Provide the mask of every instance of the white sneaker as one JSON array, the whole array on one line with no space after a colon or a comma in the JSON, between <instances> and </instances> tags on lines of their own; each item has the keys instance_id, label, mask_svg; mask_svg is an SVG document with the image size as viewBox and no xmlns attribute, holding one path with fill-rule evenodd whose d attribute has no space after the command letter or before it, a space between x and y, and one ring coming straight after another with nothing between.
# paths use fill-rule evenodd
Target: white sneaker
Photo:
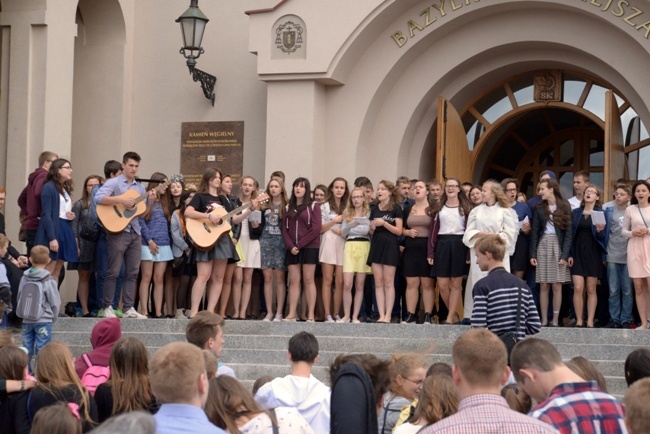
<instances>
[{"instance_id":1,"label":"white sneaker","mask_svg":"<svg viewBox=\"0 0 650 434\"><path fill-rule=\"evenodd\" d=\"M175 314L175 319L187 319L186 315L184 313L183 309L177 309L176 316Z\"/></svg>"},{"instance_id":2,"label":"white sneaker","mask_svg":"<svg viewBox=\"0 0 650 434\"><path fill-rule=\"evenodd\" d=\"M104 318L117 318L117 317L111 305L110 307L105 308L103 312L104 312L103 315Z\"/></svg>"},{"instance_id":3,"label":"white sneaker","mask_svg":"<svg viewBox=\"0 0 650 434\"><path fill-rule=\"evenodd\" d=\"M148 317L139 313L132 307L124 312L123 314L123 318L138 319L147 319Z\"/></svg>"},{"instance_id":4,"label":"white sneaker","mask_svg":"<svg viewBox=\"0 0 650 434\"><path fill-rule=\"evenodd\" d=\"M324 322L328 323L332 323L335 322L331 315L327 315L324 321Z\"/></svg>"},{"instance_id":5,"label":"white sneaker","mask_svg":"<svg viewBox=\"0 0 650 434\"><path fill-rule=\"evenodd\" d=\"M283 318L281 313L276 313L276 314L273 320L271 321L276 322L282 322Z\"/></svg>"},{"instance_id":6,"label":"white sneaker","mask_svg":"<svg viewBox=\"0 0 650 434\"><path fill-rule=\"evenodd\" d=\"M273 314L271 313L267 313L267 314L263 320L263 321L267 322L271 322L273 319Z\"/></svg>"}]
</instances>

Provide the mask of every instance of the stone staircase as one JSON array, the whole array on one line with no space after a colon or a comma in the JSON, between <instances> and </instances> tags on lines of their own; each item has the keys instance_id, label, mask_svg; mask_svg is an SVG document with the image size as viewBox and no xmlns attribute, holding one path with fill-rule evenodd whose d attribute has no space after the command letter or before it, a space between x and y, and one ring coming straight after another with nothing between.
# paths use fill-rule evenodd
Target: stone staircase
<instances>
[{"instance_id":1,"label":"stone staircase","mask_svg":"<svg viewBox=\"0 0 650 434\"><path fill-rule=\"evenodd\" d=\"M289 374L289 363L287 359L287 347L289 338L296 333L304 330L315 334L319 340L320 357L314 368L314 376L329 384L327 366L338 354L347 352L360 353L369 352L383 358L389 358L391 354L399 352L420 352L425 355L428 362L442 361L451 364L451 349L454 341L468 326L374 324L296 323L272 323L260 321L227 321L224 330L225 343L221 361L234 369L239 379L250 389L255 380L263 375L282 376ZM621 397L627 388L624 378L624 360L631 351L642 346L650 346L650 332L638 330L556 328L544 328L537 337L549 340L555 344L565 360L580 355L594 362L606 378L610 393ZM152 352L167 343L185 340L186 320L161 319L157 320L122 320L123 335L138 336ZM72 318L62 318L54 325L53 340L67 342L75 356L90 350L90 331L98 319Z\"/></svg>"}]
</instances>

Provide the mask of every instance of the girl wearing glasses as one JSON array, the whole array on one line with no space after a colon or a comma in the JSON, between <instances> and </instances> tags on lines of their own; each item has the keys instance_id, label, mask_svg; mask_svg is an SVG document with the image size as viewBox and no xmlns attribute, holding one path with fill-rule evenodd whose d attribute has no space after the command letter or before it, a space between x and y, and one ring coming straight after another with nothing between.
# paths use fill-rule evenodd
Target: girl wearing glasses
<instances>
[{"instance_id":1,"label":"girl wearing glasses","mask_svg":"<svg viewBox=\"0 0 650 434\"><path fill-rule=\"evenodd\" d=\"M429 212L433 219L428 242L427 257L429 264L434 266L432 272L437 279L441 297L448 309L447 318L439 318L441 324L453 324L460 321L458 313L462 295L462 277L467 274L469 257L468 247L462 242L472 205L460 186L460 181L456 178L447 178L445 185L445 191L440 201L436 205L432 206Z\"/></svg>"},{"instance_id":2,"label":"girl wearing glasses","mask_svg":"<svg viewBox=\"0 0 650 434\"><path fill-rule=\"evenodd\" d=\"M366 275L371 272L370 267L366 264L370 247L370 222L369 218L370 212L364 189L357 187L350 193L346 209L343 214L341 233L346 239L343 258L343 301L344 317L336 322L345 323L350 322L350 309L353 323L361 323L358 319L359 311L363 300ZM352 307L352 289L353 281L357 289Z\"/></svg>"},{"instance_id":3,"label":"girl wearing glasses","mask_svg":"<svg viewBox=\"0 0 650 434\"><path fill-rule=\"evenodd\" d=\"M572 248L573 266L571 270L574 292L573 302L576 315L576 326L583 327L584 297L585 285L587 292L587 327L593 328L597 301L596 285L598 279L602 277L602 255L606 253L605 236L606 238L605 224L594 224L592 217L592 211L602 212L601 203L601 194L599 188L593 184L588 184L584 191L581 206L572 212L573 243Z\"/></svg>"},{"instance_id":4,"label":"girl wearing glasses","mask_svg":"<svg viewBox=\"0 0 650 434\"><path fill-rule=\"evenodd\" d=\"M416 181L413 187L414 203L404 210L404 227L401 233L404 237L404 249L402 257L402 270L407 282L406 293L406 300L408 315L405 322L409 324L416 324L416 314L420 285L422 289L422 295L425 313L424 323L431 324L434 305L434 282L431 276L431 266L427 259L427 242L431 218L428 212L429 208L426 184L422 181Z\"/></svg>"},{"instance_id":5,"label":"girl wearing glasses","mask_svg":"<svg viewBox=\"0 0 650 434\"><path fill-rule=\"evenodd\" d=\"M392 356L390 367L391 379L391 385L388 393L385 394L378 420L379 424L379 434L391 434L399 418L403 408L411 405L421 392L426 376L426 371L424 362L421 356L417 354L396 354Z\"/></svg>"},{"instance_id":6,"label":"girl wearing glasses","mask_svg":"<svg viewBox=\"0 0 650 434\"><path fill-rule=\"evenodd\" d=\"M46 182L41 191L41 217L37 232L35 245L42 245L49 248L51 262L45 267L57 281L64 262L78 262L78 246L70 223L76 217L72 210L72 201L70 195L73 189L71 163L66 159L57 159L51 164Z\"/></svg>"}]
</instances>

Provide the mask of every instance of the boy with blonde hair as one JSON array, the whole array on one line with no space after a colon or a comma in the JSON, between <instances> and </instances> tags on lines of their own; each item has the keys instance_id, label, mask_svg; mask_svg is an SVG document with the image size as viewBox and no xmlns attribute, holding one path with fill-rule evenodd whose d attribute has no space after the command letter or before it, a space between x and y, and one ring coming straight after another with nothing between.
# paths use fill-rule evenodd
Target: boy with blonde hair
<instances>
[{"instance_id":1,"label":"boy with blonde hair","mask_svg":"<svg viewBox=\"0 0 650 434\"><path fill-rule=\"evenodd\" d=\"M57 320L61 302L57 284L45 267L50 261L48 248L44 246L34 246L30 253L30 260L32 267L25 271L19 285L18 294L18 302L16 308L16 314L23 319L22 332L23 344L28 350L30 362L30 370L32 358L37 356L40 349L51 341L52 324Z\"/></svg>"}]
</instances>

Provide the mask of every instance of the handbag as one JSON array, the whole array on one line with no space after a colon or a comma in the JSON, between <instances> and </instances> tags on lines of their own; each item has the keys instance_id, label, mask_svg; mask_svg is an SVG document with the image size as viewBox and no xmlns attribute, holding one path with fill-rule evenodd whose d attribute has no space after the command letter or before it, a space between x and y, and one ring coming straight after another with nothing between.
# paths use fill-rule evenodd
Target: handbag
<instances>
[{"instance_id":1,"label":"handbag","mask_svg":"<svg viewBox=\"0 0 650 434\"><path fill-rule=\"evenodd\" d=\"M521 315L522 291L521 285L518 285L518 300L517 304L516 327L515 332L507 332L499 336L499 337L505 345L507 350L508 356L508 362L509 364L510 355L515 345L519 342L518 333L520 325Z\"/></svg>"}]
</instances>

